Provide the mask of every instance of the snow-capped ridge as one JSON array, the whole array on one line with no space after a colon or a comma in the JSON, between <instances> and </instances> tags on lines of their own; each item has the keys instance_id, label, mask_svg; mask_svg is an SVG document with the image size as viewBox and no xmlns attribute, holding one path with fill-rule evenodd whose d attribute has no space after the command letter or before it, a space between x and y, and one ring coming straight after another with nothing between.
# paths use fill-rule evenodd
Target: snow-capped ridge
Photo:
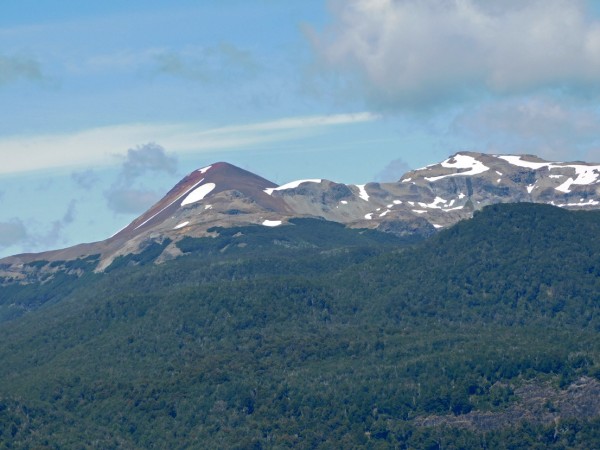
<instances>
[{"instance_id":1,"label":"snow-capped ridge","mask_svg":"<svg viewBox=\"0 0 600 450\"><path fill-rule=\"evenodd\" d=\"M304 183L321 183L323 179L305 179L293 181L277 187L264 189L264 192L269 195L272 195L274 191L281 191L285 190L294 189L298 187Z\"/></svg>"},{"instance_id":2,"label":"snow-capped ridge","mask_svg":"<svg viewBox=\"0 0 600 450\"><path fill-rule=\"evenodd\" d=\"M318 178L306 178L279 185L246 170L224 162L217 162L192 171L173 187L164 197L136 219L105 241L85 245L85 252L103 255L99 271L118 256L140 251L149 240L161 242L167 238L172 241L170 251L179 239L190 237L214 236L214 229L250 225L276 227L287 223L294 218L310 217L333 221L352 227L375 229L403 236L412 235L426 237L461 220L470 218L476 210L495 203L533 202L580 210L600 209L600 165L582 162L549 162L531 155L499 155L471 152L459 152L438 163L407 172L394 183L343 184ZM70 249L55 253L62 259L70 258ZM82 257L80 246L72 250L72 258ZM53 256L44 254L44 258L51 261Z\"/></svg>"},{"instance_id":3,"label":"snow-capped ridge","mask_svg":"<svg viewBox=\"0 0 600 450\"><path fill-rule=\"evenodd\" d=\"M485 165L474 157L468 154L458 153L439 164L445 168L455 169L459 170L458 172L432 177L425 177L425 180L430 181L437 181L448 177L463 176L468 176L480 174L489 170L490 168ZM464 169L464 171L460 170Z\"/></svg>"}]
</instances>

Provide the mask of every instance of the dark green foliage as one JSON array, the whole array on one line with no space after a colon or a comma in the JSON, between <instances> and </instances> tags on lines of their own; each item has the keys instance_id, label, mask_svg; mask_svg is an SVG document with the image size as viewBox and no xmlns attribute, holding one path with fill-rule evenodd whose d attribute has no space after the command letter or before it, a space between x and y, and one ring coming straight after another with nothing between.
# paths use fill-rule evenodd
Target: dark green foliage
<instances>
[{"instance_id":1,"label":"dark green foliage","mask_svg":"<svg viewBox=\"0 0 600 450\"><path fill-rule=\"evenodd\" d=\"M200 252L204 255L211 255L217 252L236 251L246 254L266 251L272 251L273 246L295 249L326 249L354 247L375 247L400 245L412 242L415 239L400 238L393 235L366 229L362 230L350 229L339 223L316 219L299 218L290 220L290 225L272 228L257 225L231 228L213 227L207 231L219 233L217 238L195 238L187 237L177 242L177 247L185 253L194 252Z\"/></svg>"},{"instance_id":2,"label":"dark green foliage","mask_svg":"<svg viewBox=\"0 0 600 450\"><path fill-rule=\"evenodd\" d=\"M63 299L76 289L80 289L84 282L79 283L77 275L69 275L64 272L59 272L54 274L42 284L37 282L21 285L13 283L6 286L0 286L0 324L5 321L16 318L27 312L37 309L48 302L59 301Z\"/></svg>"},{"instance_id":3,"label":"dark green foliage","mask_svg":"<svg viewBox=\"0 0 600 450\"><path fill-rule=\"evenodd\" d=\"M43 260L39 260L37 261L33 261L25 264L25 266L26 266L38 269L43 267L47 265L49 262L50 261Z\"/></svg>"},{"instance_id":4,"label":"dark green foliage","mask_svg":"<svg viewBox=\"0 0 600 450\"><path fill-rule=\"evenodd\" d=\"M423 243L407 249L397 239L380 233L351 230L322 221L296 222L293 227L220 229L218 239L187 239L178 244L188 255L161 265L147 264L158 256L156 246L113 267L110 273L63 278L62 283L13 287L0 293L24 304L46 295L50 298L29 312L0 326L0 446L23 448L358 448L600 448L599 418L565 417L557 424L534 420L479 431L447 426L417 427L416 419L434 415L453 417L479 411L500 414L523 401L516 393L522 385L549 383L557 390L584 376L600 378L599 301L600 242L580 237L599 235L599 213L575 213L537 205L502 205L488 209ZM561 407L548 402L546 410Z\"/></svg>"}]
</instances>

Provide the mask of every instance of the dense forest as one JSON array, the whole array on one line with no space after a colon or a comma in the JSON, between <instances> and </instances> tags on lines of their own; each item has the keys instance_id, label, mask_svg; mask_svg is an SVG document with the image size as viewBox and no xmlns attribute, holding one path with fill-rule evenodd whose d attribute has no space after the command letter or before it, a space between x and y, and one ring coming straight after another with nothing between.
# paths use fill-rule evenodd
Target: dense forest
<instances>
[{"instance_id":1,"label":"dense forest","mask_svg":"<svg viewBox=\"0 0 600 450\"><path fill-rule=\"evenodd\" d=\"M600 238L600 212L572 212L543 204L493 205L427 240L416 242L369 230L357 230L317 219L294 220L289 226L216 229L217 238L187 238L177 243L184 256L159 264L153 263L168 242L150 243L142 253L117 258L105 273L93 273L97 257L67 262L40 261L30 264L32 273L53 267L60 269L25 286L5 279L0 291L0 448L240 448L408 448L423 449L496 448L600 448Z\"/></svg>"}]
</instances>

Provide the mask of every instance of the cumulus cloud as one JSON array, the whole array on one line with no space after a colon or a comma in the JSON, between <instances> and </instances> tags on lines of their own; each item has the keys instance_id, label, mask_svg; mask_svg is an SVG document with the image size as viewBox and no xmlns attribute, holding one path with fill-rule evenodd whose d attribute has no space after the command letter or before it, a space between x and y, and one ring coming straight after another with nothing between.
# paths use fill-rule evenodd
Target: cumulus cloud
<instances>
[{"instance_id":1,"label":"cumulus cloud","mask_svg":"<svg viewBox=\"0 0 600 450\"><path fill-rule=\"evenodd\" d=\"M80 187L86 190L89 190L97 184L99 180L99 178L96 174L93 169L87 169L89 170L79 171L73 172L71 175L71 179Z\"/></svg>"},{"instance_id":2,"label":"cumulus cloud","mask_svg":"<svg viewBox=\"0 0 600 450\"><path fill-rule=\"evenodd\" d=\"M453 131L474 138L479 142L485 142L496 151L505 152L533 153L546 158L570 160L586 158L591 149L600 147L600 115L594 108L557 101L547 97L531 97L522 99L510 99L498 102L488 103L459 114L452 125Z\"/></svg>"},{"instance_id":3,"label":"cumulus cloud","mask_svg":"<svg viewBox=\"0 0 600 450\"><path fill-rule=\"evenodd\" d=\"M329 71L354 80L353 88L362 87L362 93L372 104L384 108L421 108L469 98L484 93L500 95L530 92L545 88L574 91L600 88L600 21L587 15L586 4L581 0L532 0L528 1L456 0L338 0L331 3L333 23L321 33L309 29L309 36L324 67Z\"/></svg>"},{"instance_id":4,"label":"cumulus cloud","mask_svg":"<svg viewBox=\"0 0 600 450\"><path fill-rule=\"evenodd\" d=\"M155 143L149 143L144 145L128 150L121 169L121 177L123 182L128 182L147 173L152 171L159 172L165 172L173 175L177 169L177 158L172 155L168 155L163 147Z\"/></svg>"},{"instance_id":5,"label":"cumulus cloud","mask_svg":"<svg viewBox=\"0 0 600 450\"><path fill-rule=\"evenodd\" d=\"M28 238L27 230L24 224L20 219L15 218L4 222L0 222L0 249L25 242Z\"/></svg>"},{"instance_id":6,"label":"cumulus cloud","mask_svg":"<svg viewBox=\"0 0 600 450\"><path fill-rule=\"evenodd\" d=\"M146 187L143 178L139 187L134 185L148 173L163 173L174 175L177 169L177 158L173 155L169 155L162 146L154 143L149 143L129 150L122 163L120 171L116 180L104 194L109 208L115 213L126 214L137 214L143 212L162 197L160 193Z\"/></svg>"},{"instance_id":7,"label":"cumulus cloud","mask_svg":"<svg viewBox=\"0 0 600 450\"><path fill-rule=\"evenodd\" d=\"M0 85L7 84L22 79L26 79L32 81L42 81L44 78L39 62L32 59L20 56L6 56L0 55Z\"/></svg>"},{"instance_id":8,"label":"cumulus cloud","mask_svg":"<svg viewBox=\"0 0 600 450\"><path fill-rule=\"evenodd\" d=\"M387 164L385 168L375 175L375 181L382 182L397 182L402 176L404 174L410 170L408 164L403 160L399 158L391 161Z\"/></svg>"}]
</instances>

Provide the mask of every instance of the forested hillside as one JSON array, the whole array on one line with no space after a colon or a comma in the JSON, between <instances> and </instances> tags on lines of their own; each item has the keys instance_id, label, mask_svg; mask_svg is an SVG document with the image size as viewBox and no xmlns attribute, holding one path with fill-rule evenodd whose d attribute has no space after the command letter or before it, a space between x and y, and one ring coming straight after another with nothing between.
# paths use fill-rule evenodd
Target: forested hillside
<instances>
[{"instance_id":1,"label":"forested hillside","mask_svg":"<svg viewBox=\"0 0 600 450\"><path fill-rule=\"evenodd\" d=\"M543 204L494 205L425 241L411 242L373 231L351 230L330 222L306 219L273 229L259 226L216 230L220 237L188 239L176 243L184 256L156 265L160 244L150 244L142 254L118 258L105 273L93 274L94 258L67 267L43 261L32 264L32 281L38 268L52 264L61 269L41 282L22 285L7 281L0 294L0 448L514 448L600 448L600 212L570 212Z\"/></svg>"}]
</instances>

